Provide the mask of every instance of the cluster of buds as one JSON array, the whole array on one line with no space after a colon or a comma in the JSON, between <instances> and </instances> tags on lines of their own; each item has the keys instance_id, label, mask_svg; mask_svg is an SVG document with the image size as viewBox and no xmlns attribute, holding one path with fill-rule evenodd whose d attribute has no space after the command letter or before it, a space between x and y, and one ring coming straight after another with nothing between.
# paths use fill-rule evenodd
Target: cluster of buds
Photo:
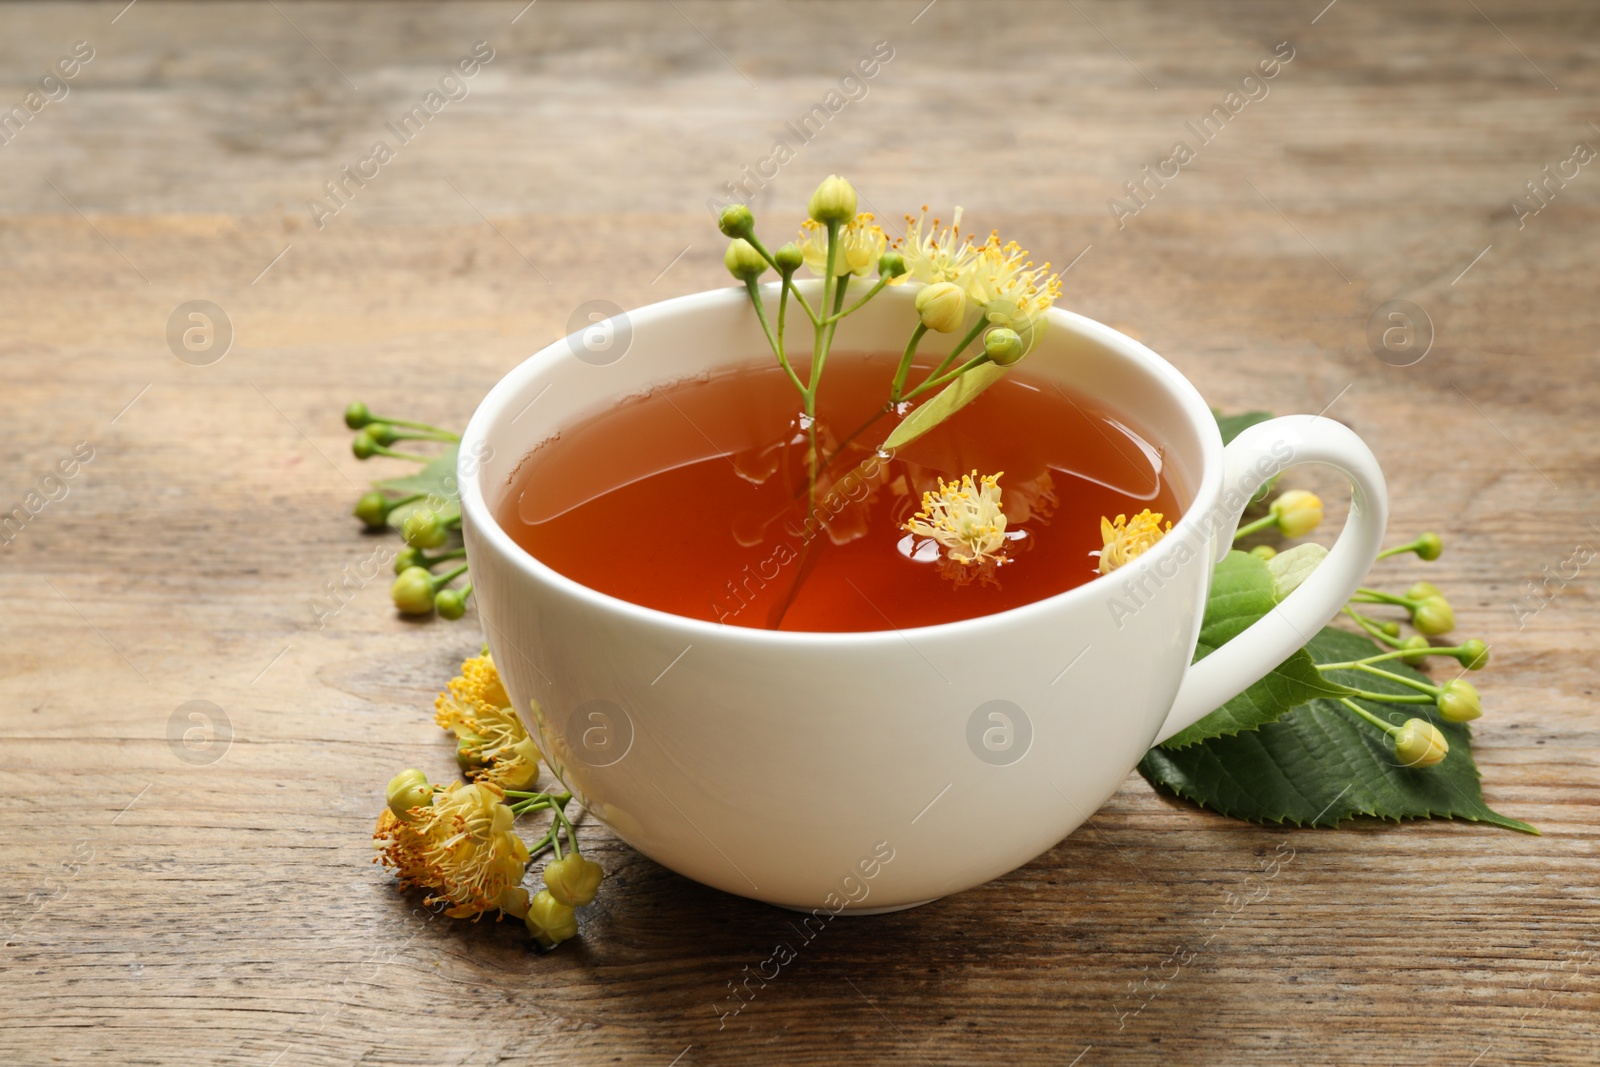
<instances>
[{"instance_id":1,"label":"cluster of buds","mask_svg":"<svg viewBox=\"0 0 1600 1067\"><path fill-rule=\"evenodd\" d=\"M1318 664L1321 671L1354 670L1398 684L1408 692L1357 692L1361 700L1398 705L1415 704L1430 706L1441 721L1464 724L1482 716L1482 698L1475 686L1459 677L1437 684L1386 670L1379 664L1395 660L1416 668L1432 657L1449 658L1466 670L1478 672L1490 664L1489 645L1476 638L1436 645L1431 639L1450 633L1455 627L1454 609L1435 584L1423 581L1412 584L1402 596L1362 586L1344 612L1389 651L1345 663ZM1389 734L1398 762L1409 767L1429 767L1442 761L1449 752L1448 743L1440 730L1425 718L1412 718L1399 725L1383 721L1348 699L1342 703ZM1442 539L1435 533L1425 533L1413 541L1382 552L1378 559L1412 553L1425 562L1438 559L1442 552ZM1356 608L1371 604L1401 607L1415 633L1406 636L1400 619L1378 620Z\"/></svg>"},{"instance_id":2,"label":"cluster of buds","mask_svg":"<svg viewBox=\"0 0 1600 1067\"><path fill-rule=\"evenodd\" d=\"M446 487L453 487L453 473L438 486L425 491L414 491L401 479L375 482L373 488L360 496L351 513L370 531L398 530L407 546L396 555L391 598L398 612L416 617L436 613L449 620L462 618L472 589L470 581L458 588L449 584L467 573L466 563L453 563L466 555L459 541L460 514L458 497ZM436 442L451 446L459 442L458 434L421 422L375 416L362 402L353 402L345 409L344 421L355 432L351 448L357 459L365 460L377 455L429 465L440 459L390 448L398 441Z\"/></svg>"},{"instance_id":3,"label":"cluster of buds","mask_svg":"<svg viewBox=\"0 0 1600 1067\"><path fill-rule=\"evenodd\" d=\"M1010 367L1024 357L1044 327L1046 313L1061 293L1060 276L1048 273L1049 263L1036 267L1016 242L1002 243L996 233L980 245L961 232L959 207L952 227L942 231L936 218L925 234L926 217L908 220L911 231L893 247L872 214L858 212L858 194L849 181L837 175L826 178L812 193L798 237L770 251L756 233L753 212L743 204L728 205L719 215L719 230L730 239L723 260L730 274L747 288L754 309L776 359L802 397L809 440L810 500L814 508L817 477L824 463L817 449L816 396L837 324L886 288L911 280L922 283L914 301L917 318L882 412L907 413L907 404L981 366ZM791 303L807 316L815 333L808 367L797 367L789 358L785 327ZM915 385L908 384L921 340L930 332L959 337L953 349ZM778 277L776 325L771 324L758 282L769 269ZM815 306L793 282L802 266L822 280L821 297ZM875 270L876 279L849 300L852 279L864 281ZM942 420L928 418L915 425L918 436ZM843 440L853 441L876 421L876 417Z\"/></svg>"},{"instance_id":4,"label":"cluster of buds","mask_svg":"<svg viewBox=\"0 0 1600 1067\"><path fill-rule=\"evenodd\" d=\"M469 659L436 701L436 722L456 735L458 763L472 782L435 785L423 771L410 767L391 779L375 830L376 861L393 870L402 886L427 889L429 905L444 904L447 916L475 919L491 911L521 919L536 943L547 950L578 933L577 909L593 902L604 876L603 868L580 854L576 830L565 810L573 794L535 791L540 754L511 705L488 652ZM521 816L548 812L552 819L544 835L530 844L516 829ZM533 894L521 885L531 861L548 850L554 855L543 869L544 888Z\"/></svg>"}]
</instances>

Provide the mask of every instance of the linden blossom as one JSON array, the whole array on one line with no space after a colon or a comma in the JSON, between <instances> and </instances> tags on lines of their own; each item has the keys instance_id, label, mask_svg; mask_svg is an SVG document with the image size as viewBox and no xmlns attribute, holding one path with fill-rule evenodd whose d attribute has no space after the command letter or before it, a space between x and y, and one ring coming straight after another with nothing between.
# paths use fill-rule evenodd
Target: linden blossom
<instances>
[{"instance_id":1,"label":"linden blossom","mask_svg":"<svg viewBox=\"0 0 1600 1067\"><path fill-rule=\"evenodd\" d=\"M423 131L429 121L450 103L465 100L471 92L465 80L473 78L495 57L495 51L485 40L474 45L470 53L457 61L450 72L440 78L438 90L431 89L396 122L385 123L403 148ZM314 197L307 200L307 207L319 230L325 228L327 220L340 213L367 182L377 177L381 168L396 158L397 150L381 139L374 143L368 156L356 163L353 169L349 164L340 168L339 177L325 181L323 188L330 203Z\"/></svg>"}]
</instances>

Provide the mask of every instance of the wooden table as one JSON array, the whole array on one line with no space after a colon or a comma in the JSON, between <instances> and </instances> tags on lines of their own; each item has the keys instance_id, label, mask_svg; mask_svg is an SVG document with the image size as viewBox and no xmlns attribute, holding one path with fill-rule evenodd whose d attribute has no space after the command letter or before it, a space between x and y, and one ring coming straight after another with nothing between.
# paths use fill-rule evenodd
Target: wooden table
<instances>
[{"instance_id":1,"label":"wooden table","mask_svg":"<svg viewBox=\"0 0 1600 1067\"><path fill-rule=\"evenodd\" d=\"M3 701L0 1055L8 1062L303 1064L1117 1063L1542 1064L1600 1060L1594 643L1599 637L1591 563L1524 618L1512 605L1599 533L1595 249L1600 170L1580 166L1536 213L1524 186L1600 140L1599 10L1583 3L1138 3L601 3L181 5L109 2L0 8L0 107L11 107L81 40L94 55L0 146L4 505L39 503L1 554ZM313 601L389 542L362 538L347 511L372 470L353 459L338 415L348 398L458 426L504 370L557 337L585 299L632 306L728 283L706 201L765 162L784 135L800 149L754 196L758 212L794 216L821 175L844 170L883 215L954 202L1070 269L1065 304L1134 334L1176 363L1219 407L1330 412L1371 441L1391 478L1395 540L1438 528L1449 546L1437 565L1389 563L1393 582L1428 575L1454 599L1462 632L1494 643L1478 752L1490 804L1543 828L1537 839L1463 823L1354 824L1335 832L1255 828L1158 796L1136 775L1087 826L1009 877L908 913L837 923L723 1028L712 1005L792 931L786 913L696 886L592 831L610 877L580 940L541 956L516 927L434 920L367 860L384 781L405 764L449 775L451 751L428 718L431 696L478 641L476 622L410 624L393 616L381 574L320 623ZM336 212L325 191L482 40L494 57ZM1410 367L1368 344L1368 318L1388 300L1412 301L1431 321L1431 350ZM1294 56L1207 143L1188 131L1283 42ZM805 143L788 131L881 41L894 52ZM168 323L193 299L220 306L234 336L190 339L201 351L175 359ZM1119 221L1107 204L1182 138L1197 156ZM1224 923L1216 909L1283 842L1295 851L1265 897ZM1160 965L1176 944L1204 946L1176 976ZM58 482L47 477L80 441L93 455Z\"/></svg>"}]
</instances>

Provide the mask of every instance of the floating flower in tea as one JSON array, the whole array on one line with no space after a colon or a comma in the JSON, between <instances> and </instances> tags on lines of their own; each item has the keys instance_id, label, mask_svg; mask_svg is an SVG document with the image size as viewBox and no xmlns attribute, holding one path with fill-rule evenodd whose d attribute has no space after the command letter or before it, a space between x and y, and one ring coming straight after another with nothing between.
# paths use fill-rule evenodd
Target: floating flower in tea
<instances>
[{"instance_id":1,"label":"floating flower in tea","mask_svg":"<svg viewBox=\"0 0 1600 1067\"><path fill-rule=\"evenodd\" d=\"M1131 519L1119 514L1114 521L1102 517L1101 529L1104 546L1100 554L1099 568L1100 574L1107 574L1127 563L1152 547L1171 529L1171 521L1167 522L1165 530L1161 528L1162 515L1146 509Z\"/></svg>"},{"instance_id":2,"label":"floating flower in tea","mask_svg":"<svg viewBox=\"0 0 1600 1067\"><path fill-rule=\"evenodd\" d=\"M905 529L919 536L931 538L944 548L946 557L964 566L983 565L994 567L1010 562L1005 554L1007 518L1001 507L1001 491L997 482L1004 472L978 477L974 470L958 482L939 480L939 492L925 492L922 499L922 508L904 525Z\"/></svg>"}]
</instances>

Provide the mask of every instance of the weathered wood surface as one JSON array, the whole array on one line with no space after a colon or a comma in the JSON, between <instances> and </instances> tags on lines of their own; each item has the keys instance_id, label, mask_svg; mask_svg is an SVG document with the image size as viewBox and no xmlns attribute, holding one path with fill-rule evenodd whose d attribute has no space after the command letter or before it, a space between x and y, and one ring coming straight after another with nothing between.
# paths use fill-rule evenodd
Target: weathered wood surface
<instances>
[{"instance_id":1,"label":"weathered wood surface","mask_svg":"<svg viewBox=\"0 0 1600 1067\"><path fill-rule=\"evenodd\" d=\"M1600 147L1600 11L1583 3L1108 3L851 3L176 5L107 3L0 7L0 107L11 107L80 39L95 56L0 149L1 504L56 490L1 553L0 772L8 815L0 839L0 1056L8 1062L303 1064L1120 1063L1536 1064L1600 1060L1594 643L1600 639L1590 567L1521 620L1512 603L1599 534L1595 241L1600 172L1583 166L1538 214L1519 219L1510 202L1582 142ZM1426 573L1452 594L1463 631L1495 645L1478 750L1490 803L1545 830L1538 839L1462 824L1356 825L1335 833L1257 829L1156 796L1136 775L1086 827L1010 877L905 914L836 922L724 1027L712 1005L792 931L786 913L698 887L592 833L612 875L578 942L539 956L516 928L433 921L366 860L383 781L407 763L447 774L453 763L427 707L476 629L396 621L379 577L319 629L310 600L373 553L346 513L368 470L351 458L337 413L349 397L458 425L501 372L557 336L584 299L634 305L727 283L705 205L882 40L894 56L761 193L756 205L793 214L820 175L844 169L884 214L955 202L1071 269L1067 304L1143 337L1222 407L1331 412L1370 440L1390 475L1396 538L1435 527L1450 547ZM481 40L494 59L320 230L306 205ZM1295 58L1119 230L1106 204L1286 40ZM1365 336L1369 314L1391 298L1420 304L1436 332L1428 357L1403 369L1376 359ZM164 331L176 306L196 298L220 304L236 331L231 352L207 367L174 359ZM191 765L167 736L192 699L222 707L233 732ZM1233 914L1229 895L1281 844L1295 850L1263 898ZM40 481L80 441L94 454L60 489Z\"/></svg>"}]
</instances>

